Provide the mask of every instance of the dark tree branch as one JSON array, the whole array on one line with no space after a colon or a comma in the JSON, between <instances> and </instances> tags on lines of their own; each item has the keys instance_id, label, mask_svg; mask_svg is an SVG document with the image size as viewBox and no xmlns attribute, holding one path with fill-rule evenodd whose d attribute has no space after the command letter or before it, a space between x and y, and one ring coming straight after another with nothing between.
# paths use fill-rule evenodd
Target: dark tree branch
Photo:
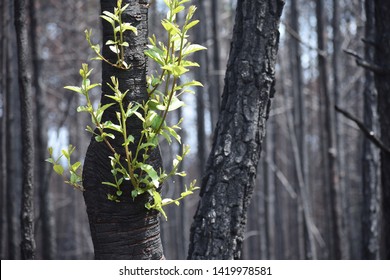
<instances>
[{"instance_id":1,"label":"dark tree branch","mask_svg":"<svg viewBox=\"0 0 390 280\"><path fill-rule=\"evenodd\" d=\"M369 130L364 124L364 123L345 110L335 105L336 110L347 118L351 120L356 123L360 130L364 133L367 138L371 141L379 148L384 151L388 153L390 153L390 148L383 144L383 142L376 136L374 132Z\"/></svg>"},{"instance_id":2,"label":"dark tree branch","mask_svg":"<svg viewBox=\"0 0 390 280\"><path fill-rule=\"evenodd\" d=\"M345 49L344 52L350 55L355 58L356 58L356 64L360 66L367 69L379 74L382 74L388 71L388 69L380 66L364 59L359 54L354 51L349 49Z\"/></svg>"}]
</instances>

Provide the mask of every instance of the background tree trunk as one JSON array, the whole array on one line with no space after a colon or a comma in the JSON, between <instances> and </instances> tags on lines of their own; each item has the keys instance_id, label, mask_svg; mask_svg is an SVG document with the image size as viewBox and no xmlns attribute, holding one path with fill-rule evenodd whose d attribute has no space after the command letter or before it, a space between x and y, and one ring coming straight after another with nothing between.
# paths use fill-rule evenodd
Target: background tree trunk
<instances>
[{"instance_id":1,"label":"background tree trunk","mask_svg":"<svg viewBox=\"0 0 390 280\"><path fill-rule=\"evenodd\" d=\"M86 155L83 176L83 182L85 189L84 196L88 214L96 259L163 259L163 254L161 242L158 215L155 211L147 211L144 205L148 197L137 197L133 203L130 193L130 185L125 189L119 203L107 200L107 194L112 192L112 188L105 186L101 182L112 181L110 161L108 157L112 154L105 143L97 143L93 136ZM131 32L125 33L125 41L129 42L130 47L126 49L125 58L126 62L133 66L128 70L119 70L103 62L102 68L102 93L101 104L106 104L112 101L103 95L112 93L107 84L112 76L117 76L122 93L128 88L129 92L126 96L125 106L132 101L141 102L147 98L146 83L146 59L143 52L147 42L147 1L143 0L124 1L123 5L130 3L129 7L123 14L123 22L130 22L138 31L138 36L134 36ZM135 144L140 137L140 132L142 125L138 119L130 119L128 125L128 129L136 139ZM105 111L102 122L109 120L116 122L115 110L117 106L113 106ZM113 38L111 26L103 20L103 42ZM154 150L155 152L151 154L151 163L157 171L161 165L161 158L158 150ZM101 11L112 11L117 1L113 0L101 0ZM103 51L103 56L115 62L115 54L104 44ZM119 151L123 139L117 139L111 143Z\"/></svg>"},{"instance_id":2,"label":"background tree trunk","mask_svg":"<svg viewBox=\"0 0 390 280\"><path fill-rule=\"evenodd\" d=\"M22 164L23 168L22 179L22 199L21 222L21 232L22 236L21 251L23 259L34 259L35 251L34 228L34 214L33 201L34 197L33 186L34 145L33 140L32 109L31 94L32 90L30 77L31 73L27 66L31 61L30 53L28 47L30 45L28 36L27 21L28 16L27 1L23 0L15 0L15 24L18 52L19 95L20 100L21 112L22 144Z\"/></svg>"},{"instance_id":3,"label":"background tree trunk","mask_svg":"<svg viewBox=\"0 0 390 280\"><path fill-rule=\"evenodd\" d=\"M194 70L195 75L195 79L202 82L205 87L197 87L196 92L196 104L197 126L197 149L198 165L199 177L202 177L205 171L205 166L207 154L207 150L209 146L207 141L205 127L205 95L208 91L208 65L207 52L206 51L202 52L198 52L194 54L195 61L199 62L199 64L205 66ZM200 45L205 45L207 38L207 28L204 24L196 27L195 39ZM206 18L206 15L203 0L198 0L194 3L197 7L197 16L200 21Z\"/></svg>"},{"instance_id":4,"label":"background tree trunk","mask_svg":"<svg viewBox=\"0 0 390 280\"><path fill-rule=\"evenodd\" d=\"M379 259L379 248L380 200L380 158L378 149L370 140L365 137L363 141L363 194L365 198L363 202L362 219L362 226L363 250L362 255L363 259ZM365 76L364 105L364 123L366 127L377 135L379 130L378 124L377 105L377 93L375 87L374 75L371 70L365 69ZM366 0L365 3L366 22L365 29L365 40L375 42L375 5L374 1ZM366 43L365 50L365 59L368 61L374 61L374 47Z\"/></svg>"},{"instance_id":5,"label":"background tree trunk","mask_svg":"<svg viewBox=\"0 0 390 280\"><path fill-rule=\"evenodd\" d=\"M211 130L214 130L218 119L218 115L220 107L220 96L221 92L220 79L220 61L219 26L218 19L219 21L218 4L218 0L211 0L211 15L212 45L212 68L211 66L212 74L212 78L210 81L209 94L210 106L210 110Z\"/></svg>"},{"instance_id":6,"label":"background tree trunk","mask_svg":"<svg viewBox=\"0 0 390 280\"><path fill-rule=\"evenodd\" d=\"M390 26L388 23L388 16L390 12L390 2L376 0L375 3L376 48L375 57L375 62L384 71L375 71L375 80L378 97L378 110L380 125L381 138L383 143L386 147L390 147L390 100L389 96L390 88L390 68L389 64L390 58ZM381 207L382 213L381 242L380 246L382 259L390 259L390 173L390 154L383 150L382 149L380 154L381 166L381 182L382 198Z\"/></svg>"},{"instance_id":7,"label":"background tree trunk","mask_svg":"<svg viewBox=\"0 0 390 280\"><path fill-rule=\"evenodd\" d=\"M253 191L262 141L265 134L265 124L270 107L270 100L274 93L274 86L275 64L279 37L278 28L284 1L267 1L263 0L249 1L244 0L237 3L236 19L233 34L232 46L227 70L219 120L217 126L212 150L207 164L206 173L202 183L200 195L201 199L197 209L191 231L189 254L189 259L240 259L245 228L248 204Z\"/></svg>"},{"instance_id":8,"label":"background tree trunk","mask_svg":"<svg viewBox=\"0 0 390 280\"><path fill-rule=\"evenodd\" d=\"M33 71L32 84L35 90L36 144L36 178L38 193L40 199L39 204L39 208L42 236L41 242L43 244L42 259L54 259L56 253L55 224L53 212L53 201L50 194L48 177L49 171L48 169L49 165L44 161L47 157L47 127L46 122L47 114L46 103L47 97L45 91L43 91L40 83L41 71L41 63L38 48L38 20L36 12L38 2L33 0L29 0L30 31L30 35L32 58L32 67Z\"/></svg>"}]
</instances>

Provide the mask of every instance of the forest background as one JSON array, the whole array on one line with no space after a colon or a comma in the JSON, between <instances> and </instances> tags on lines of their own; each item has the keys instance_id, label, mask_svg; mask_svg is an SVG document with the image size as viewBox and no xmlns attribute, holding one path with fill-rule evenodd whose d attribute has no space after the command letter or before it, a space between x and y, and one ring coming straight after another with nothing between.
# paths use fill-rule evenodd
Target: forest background
<instances>
[{"instance_id":1,"label":"forest background","mask_svg":"<svg viewBox=\"0 0 390 280\"><path fill-rule=\"evenodd\" d=\"M337 112L334 105L344 109L363 122L367 129L377 136L379 131L375 85L372 71L358 64L373 60L372 43L374 39L374 1L352 0L333 1L294 0L286 2L280 28L280 40L276 78L276 91L267 125L261 160L258 166L257 183L248 212L248 219L242 259L380 259L379 233L380 215L380 180L379 149L366 138L355 122ZM81 83L77 70L92 54L84 37L84 30L95 26L95 41L99 40L99 4L97 0L79 1L62 1L58 0L36 1L30 0L29 5L29 32L31 39L34 116L36 152L35 175L35 235L38 259L93 259L93 248L82 194L63 183L61 178L55 175L44 159L48 157L47 147L52 146L56 155L71 142L77 149L76 159L83 160L90 136L83 129L88 123L88 117L75 113L80 101L77 96L69 93L62 87ZM182 181L202 178L218 115L235 15L236 0L206 1L196 0L201 23L193 32L194 41L207 47L208 51L197 54L196 59L202 66L193 75L206 86L196 89L196 95L186 97L187 106L178 112L176 119L185 118L181 134L184 143L189 143L193 150L183 164L188 176ZM0 85L1 157L1 218L1 259L19 259L21 195L21 133L20 107L18 96L12 93L18 92L17 65L14 61L17 52L13 18L13 1L2 1L0 5L1 21L1 81ZM185 259L188 251L189 231L199 195L193 195L179 206L166 209L170 221L161 221L162 242L166 259ZM160 22L166 12L160 0L150 2L149 15L149 33L164 34ZM162 153L166 162L172 162L170 156L181 147L162 143ZM100 81L99 62L93 62L94 80ZM164 191L170 197L181 191L167 185ZM98 102L99 92L95 91L94 102ZM307 240L314 244L308 252ZM305 229L308 223L310 230L309 239Z\"/></svg>"}]
</instances>

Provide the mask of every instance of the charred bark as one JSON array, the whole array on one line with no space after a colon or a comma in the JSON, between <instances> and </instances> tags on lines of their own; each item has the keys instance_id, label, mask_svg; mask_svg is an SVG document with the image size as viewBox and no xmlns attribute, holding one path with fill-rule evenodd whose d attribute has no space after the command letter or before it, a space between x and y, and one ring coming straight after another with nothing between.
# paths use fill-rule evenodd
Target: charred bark
<instances>
[{"instance_id":1,"label":"charred bark","mask_svg":"<svg viewBox=\"0 0 390 280\"><path fill-rule=\"evenodd\" d=\"M376 41L375 61L378 66L385 70L381 72L375 72L375 82L378 95L378 110L380 125L381 138L383 143L386 147L390 147L390 100L389 96L390 88L390 67L389 63L390 59L390 26L388 23L388 16L390 12L390 3L387 1L383 1L375 0L375 23ZM381 192L382 197L381 206L382 215L381 220L381 239L380 244L381 252L380 254L382 259L390 259L390 173L390 154L382 149L380 154L381 166Z\"/></svg>"},{"instance_id":2,"label":"charred bark","mask_svg":"<svg viewBox=\"0 0 390 280\"><path fill-rule=\"evenodd\" d=\"M215 132L214 141L207 165L205 177L203 178L200 195L201 199L197 209L191 230L190 245L188 259L240 259L247 216L247 208L254 188L258 161L261 149L261 144L265 134L265 124L270 108L270 100L274 95L275 71L275 64L277 53L279 33L278 28L284 1L268 1L262 0L250 1L244 0L237 3L236 21L233 33L233 38L227 70L219 120Z\"/></svg>"},{"instance_id":3,"label":"charred bark","mask_svg":"<svg viewBox=\"0 0 390 280\"><path fill-rule=\"evenodd\" d=\"M22 176L22 198L21 221L21 253L23 259L34 259L35 253L34 226L34 216L33 201L34 197L33 184L34 146L33 139L32 110L31 94L32 90L30 75L31 75L28 65L32 61L29 52L29 41L27 25L28 12L27 7L27 1L23 0L17 0L14 7L15 9L15 20L16 37L18 52L18 67L19 89L19 93L21 112L22 144L22 165L23 169Z\"/></svg>"},{"instance_id":4,"label":"charred bark","mask_svg":"<svg viewBox=\"0 0 390 280\"><path fill-rule=\"evenodd\" d=\"M380 162L379 149L370 140L365 137L363 141L363 193L364 197L362 215L362 226L363 250L362 255L363 259L379 259L379 235L380 195ZM379 130L377 110L377 93L375 88L374 75L370 70L365 70L365 77L364 100L364 124L366 128L375 133ZM375 2L367 0L365 2L366 23L365 30L365 39L371 41L375 41ZM374 61L374 48L369 45L365 45L365 59L369 61Z\"/></svg>"},{"instance_id":5,"label":"charred bark","mask_svg":"<svg viewBox=\"0 0 390 280\"><path fill-rule=\"evenodd\" d=\"M105 143L97 143L93 136L86 155L83 176L83 182L85 189L84 195L95 252L95 259L159 259L163 258L158 215L155 211L148 211L144 206L149 197L138 197L133 201L130 194L131 186L125 186L120 202L112 202L107 199L107 194L113 192L110 188L102 184L103 181L113 181L112 177L109 156L113 155ZM125 59L132 67L128 70L120 70L103 62L102 75L102 91L101 104L112 103L105 95L113 94L107 85L111 76L117 76L121 91L130 90L126 96L125 107L131 101L141 102L147 99L146 82L146 59L143 52L147 43L147 0L131 0L123 1L123 5L130 2L130 6L123 15L124 22L129 22L138 29L138 37L129 32L125 34L125 41L129 42L130 47L126 50ZM136 139L135 144L140 137L142 125L138 119L129 119L128 129ZM116 123L116 106L111 106L104 114L103 121L110 120ZM103 42L113 38L111 26L107 22L103 22ZM160 153L156 150L151 156L151 163L157 171L161 164ZM101 0L101 9L111 11L116 4L116 0ZM115 62L115 54L109 50L107 45L103 47L103 56ZM123 139L118 136L111 144L120 151Z\"/></svg>"}]
</instances>

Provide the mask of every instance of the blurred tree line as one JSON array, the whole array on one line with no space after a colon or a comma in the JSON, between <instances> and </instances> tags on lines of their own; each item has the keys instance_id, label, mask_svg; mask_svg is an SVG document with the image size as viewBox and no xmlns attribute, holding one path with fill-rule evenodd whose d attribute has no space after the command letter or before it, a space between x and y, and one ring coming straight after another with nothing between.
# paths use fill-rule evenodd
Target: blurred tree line
<instances>
[{"instance_id":1,"label":"blurred tree line","mask_svg":"<svg viewBox=\"0 0 390 280\"><path fill-rule=\"evenodd\" d=\"M380 139L375 80L379 59L375 55L377 44L375 5L382 1L356 0L287 0L282 20L276 79L276 90L266 128L267 132L257 172L257 183L248 212L248 218L242 259L370 259L389 258L384 241L387 231L381 229L385 220L380 215L388 213L388 192L381 191L381 175L380 152L389 144L384 137L382 150L364 135L356 122L336 111L335 105L360 120L371 136ZM29 0L29 14L26 19L30 37L32 95L35 150L35 197L34 223L37 259L93 259L93 248L82 194L63 184L60 177L52 175L51 169L43 160L48 157L47 146L53 146L57 153L70 142L78 148L74 159L83 160L90 136L83 130L88 121L82 114L77 114L75 109L79 103L78 97L65 91L62 86L80 84L77 68L92 55L84 38L84 30L93 26L97 42L100 36L99 1ZM202 67L194 74L204 85L195 95L186 97L187 108L178 111L177 119L185 118L182 133L183 142L191 145L192 153L184 163L188 175L180 184L190 184L185 180L202 177L218 116L226 66L230 48L236 5L236 0L195 0L201 24L194 30L193 41L208 47L207 52L201 52L195 57ZM13 1L5 0L0 2L1 38L0 56L1 74L0 86L1 160L1 216L0 247L1 259L20 259L22 192L22 135L20 113L18 70ZM195 195L177 207L167 208L169 222L161 221L162 242L167 259L183 259L187 256L190 228L199 196ZM149 33L164 34L159 21L166 12L160 0L151 0L149 11ZM181 146L162 143L164 161L171 162L172 150L180 150ZM168 185L164 191L172 198L176 190ZM100 81L100 72L95 70L93 80ZM94 69L100 70L100 63L91 62ZM95 102L98 102L99 92L95 92Z\"/></svg>"}]
</instances>

